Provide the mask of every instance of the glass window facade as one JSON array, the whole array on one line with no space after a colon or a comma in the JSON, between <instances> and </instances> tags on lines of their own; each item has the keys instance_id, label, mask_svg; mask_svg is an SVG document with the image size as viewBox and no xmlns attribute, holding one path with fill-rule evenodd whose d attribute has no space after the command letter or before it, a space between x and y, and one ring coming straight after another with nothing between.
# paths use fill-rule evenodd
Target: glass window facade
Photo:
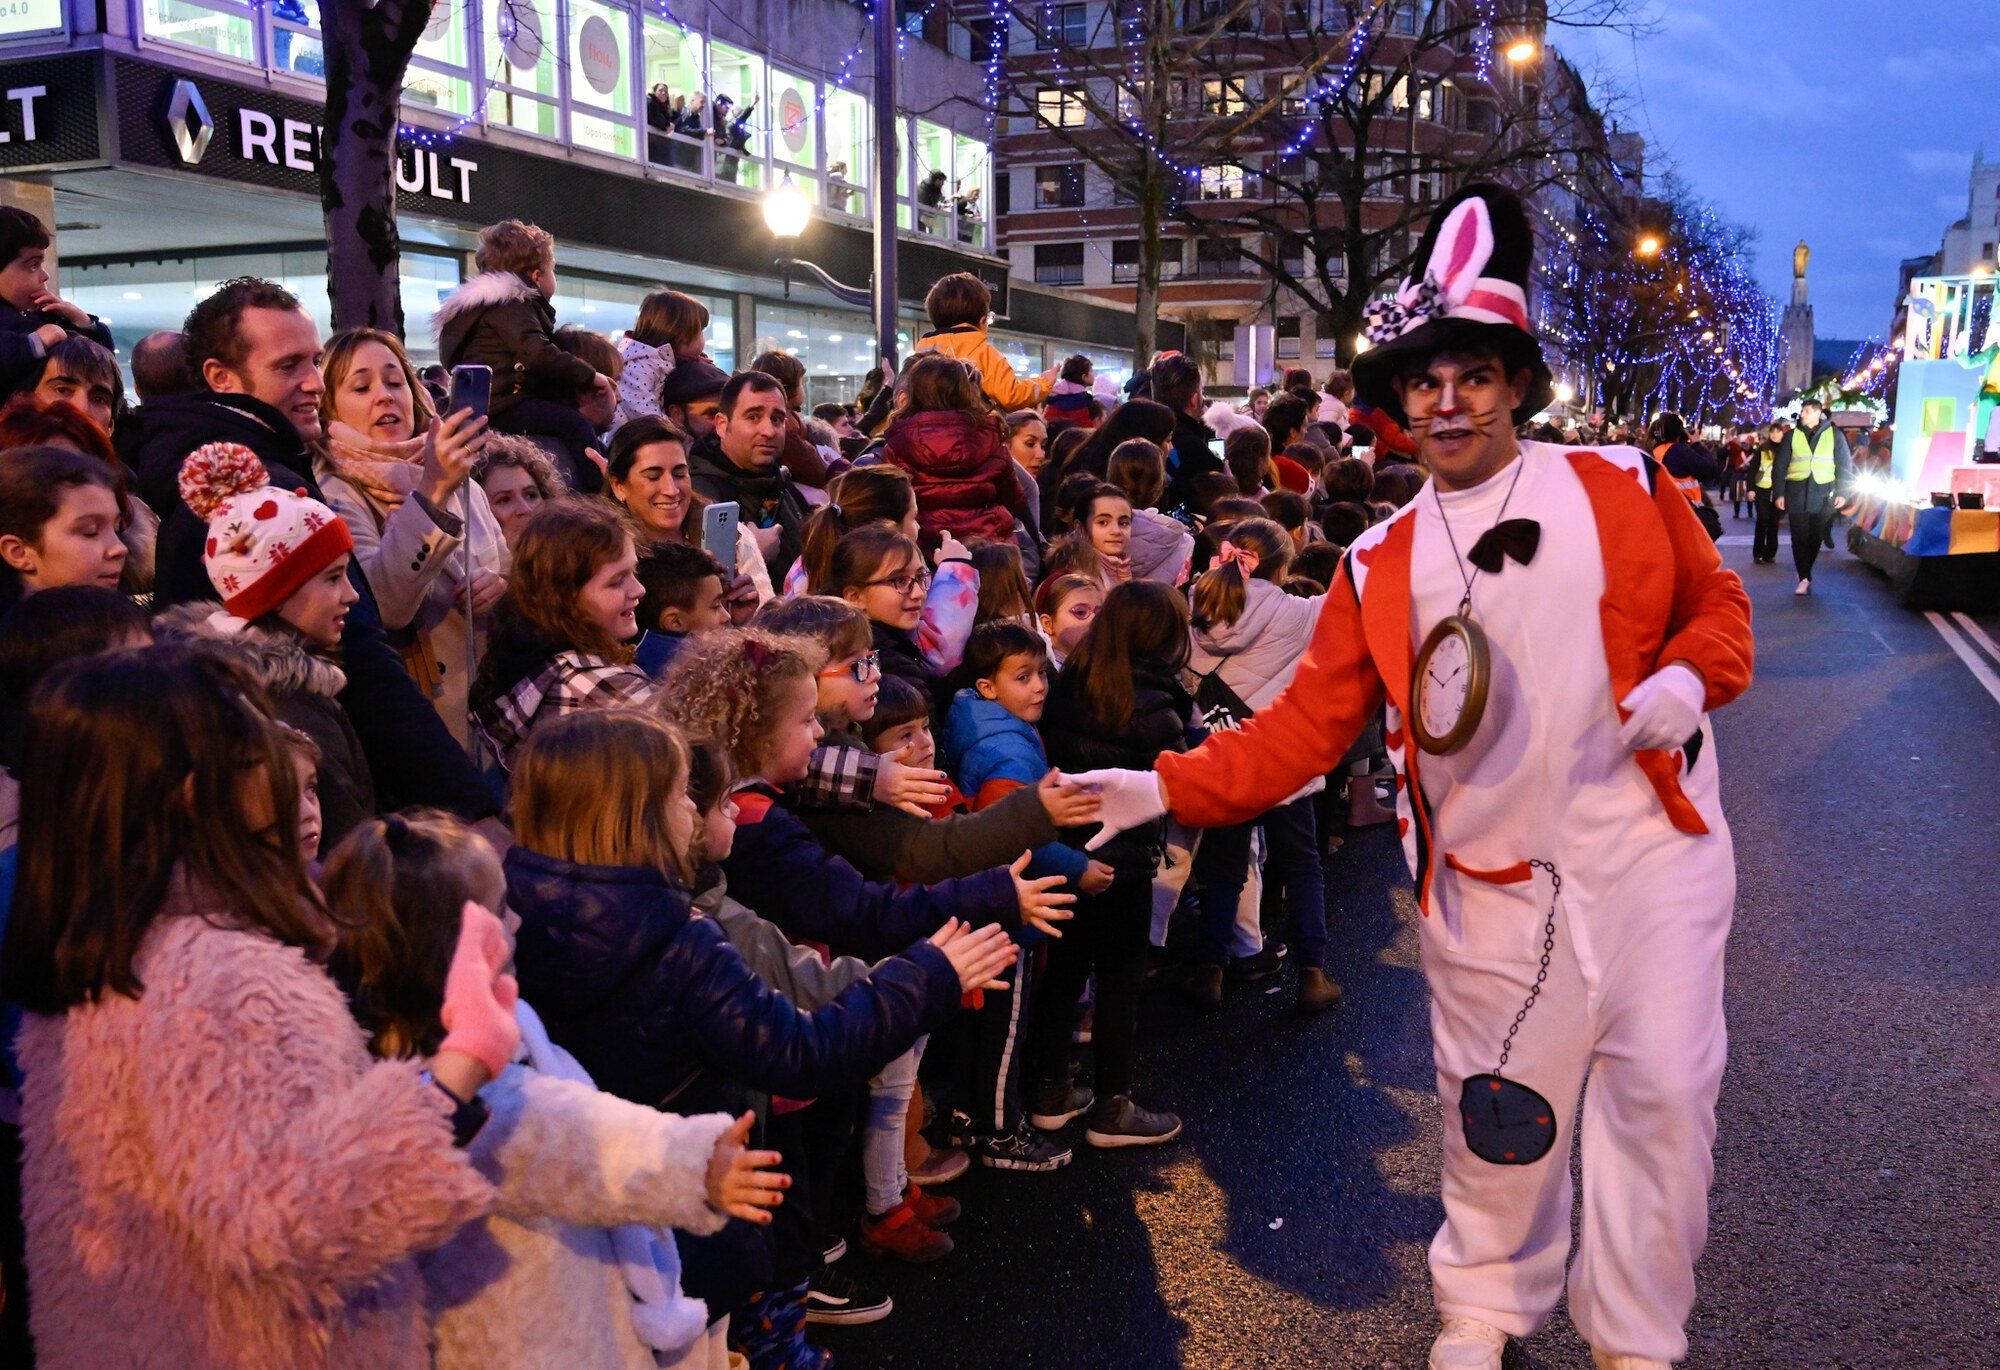
<instances>
[{"instance_id":1,"label":"glass window facade","mask_svg":"<svg viewBox=\"0 0 2000 1370\"><path fill-rule=\"evenodd\" d=\"M249 274L272 280L296 294L326 337L331 328L326 256L320 252L262 252L254 251L168 261L113 261L63 267L64 295L107 322L122 360L129 357L131 345L152 331L179 329L191 307L226 279ZM457 259L415 252L405 245L400 286L409 352L419 363L436 360L432 337L433 320L439 301L460 283Z\"/></svg>"},{"instance_id":2,"label":"glass window facade","mask_svg":"<svg viewBox=\"0 0 2000 1370\"><path fill-rule=\"evenodd\" d=\"M852 402L869 370L879 363L872 323L867 315L856 312L813 309L793 304L758 301L754 314L755 346L751 356L777 350L798 357L807 368L807 404ZM898 329L899 352L907 353L912 337L907 328Z\"/></svg>"},{"instance_id":3,"label":"glass window facade","mask_svg":"<svg viewBox=\"0 0 2000 1370\"><path fill-rule=\"evenodd\" d=\"M438 0L413 55L403 87L406 109L436 111L476 134L482 126L500 128L758 191L785 174L829 210L868 218L867 187L874 178L873 121L868 98L830 84L840 73L775 65L773 53L713 40L663 7L622 0ZM226 60L309 80L324 79L319 0L129 0L143 41L196 49ZM898 225L991 250L994 183L990 144L984 138L905 115L898 119ZM1051 89L1044 102L1066 126L1082 122L1082 102L1074 88Z\"/></svg>"},{"instance_id":4,"label":"glass window facade","mask_svg":"<svg viewBox=\"0 0 2000 1370\"><path fill-rule=\"evenodd\" d=\"M633 12L598 0L568 0L568 51L567 72L571 113L571 139L576 145L617 156L637 157L639 142L633 75Z\"/></svg>"}]
</instances>

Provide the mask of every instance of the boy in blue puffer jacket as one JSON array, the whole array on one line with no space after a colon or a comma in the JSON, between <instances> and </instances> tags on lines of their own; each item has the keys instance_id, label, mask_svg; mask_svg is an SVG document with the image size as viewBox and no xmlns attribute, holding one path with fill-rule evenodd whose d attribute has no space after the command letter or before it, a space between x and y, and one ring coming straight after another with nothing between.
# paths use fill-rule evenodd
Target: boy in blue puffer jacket
<instances>
[{"instance_id":1,"label":"boy in blue puffer jacket","mask_svg":"<svg viewBox=\"0 0 2000 1370\"><path fill-rule=\"evenodd\" d=\"M944 764L976 811L999 801L1016 789L1037 784L1050 768L1037 728L1048 692L1046 643L1038 634L1015 622L993 621L976 628L968 641L964 663L973 684L955 695L944 729ZM989 1127L1002 1138L1020 1129L1018 1035L1034 985L1025 948L1020 956L1012 1003L994 1004L965 1025L978 1039L974 1050L961 1053L961 1099L966 1101L975 1133ZM1058 840L1036 849L1028 870L1040 876L1062 875L1073 890L1096 895L1110 886L1114 871ZM1049 1098L1037 1097L1029 1123L1045 1132L1058 1130L1095 1103L1090 1092L1068 1083Z\"/></svg>"},{"instance_id":2,"label":"boy in blue puffer jacket","mask_svg":"<svg viewBox=\"0 0 2000 1370\"><path fill-rule=\"evenodd\" d=\"M1037 727L1047 695L1047 645L1040 636L1018 623L995 621L977 627L968 642L963 667L974 685L959 691L953 699L944 730L944 765L975 812L986 808L1020 787L1037 785L1050 768ZM1060 875L1087 894L1109 885L1110 869L1056 840L1036 849L1029 870L1038 876Z\"/></svg>"}]
</instances>

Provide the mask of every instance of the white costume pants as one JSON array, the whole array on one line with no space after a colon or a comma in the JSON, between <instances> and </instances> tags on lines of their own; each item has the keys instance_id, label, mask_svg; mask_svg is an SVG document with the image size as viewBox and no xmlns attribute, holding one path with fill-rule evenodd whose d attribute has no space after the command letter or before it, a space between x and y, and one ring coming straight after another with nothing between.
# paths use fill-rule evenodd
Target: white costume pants
<instances>
[{"instance_id":1,"label":"white costume pants","mask_svg":"<svg viewBox=\"0 0 2000 1370\"><path fill-rule=\"evenodd\" d=\"M1531 1165L1493 1165L1466 1148L1458 1104L1464 1078L1494 1070L1502 1041L1536 977L1551 897L1551 878L1540 870L1526 883L1496 886L1449 870L1437 874L1438 907L1423 922L1423 958L1433 995L1431 1014L1444 1135L1442 1195L1447 1219L1429 1249L1435 1296L1443 1317L1469 1316L1525 1338L1544 1323L1562 1294L1567 1263L1571 1318L1596 1350L1675 1361L1686 1354L1685 1323L1694 1301L1693 1268L1705 1242L1716 1101L1727 1052L1722 998L1724 949L1733 911L1736 878L1730 839L1716 812L1711 835L1657 844L1630 865L1599 849L1587 868L1564 869L1548 983L1515 1039L1506 1075L1550 1100L1558 1130L1551 1153ZM1570 1160L1580 1092L1583 1222L1574 1264L1568 1264L1573 1186Z\"/></svg>"}]
</instances>

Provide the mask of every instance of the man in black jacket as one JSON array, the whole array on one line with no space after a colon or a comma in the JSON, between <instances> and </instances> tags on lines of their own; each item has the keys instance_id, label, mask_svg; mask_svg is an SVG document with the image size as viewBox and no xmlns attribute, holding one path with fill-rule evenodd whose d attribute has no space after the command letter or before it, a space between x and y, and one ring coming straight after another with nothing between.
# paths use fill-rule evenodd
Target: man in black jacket
<instances>
[{"instance_id":1,"label":"man in black jacket","mask_svg":"<svg viewBox=\"0 0 2000 1370\"><path fill-rule=\"evenodd\" d=\"M736 373L722 389L712 438L698 439L688 456L694 488L700 496L709 502L730 501L737 503L740 524L753 530L774 584L781 584L802 549L801 533L809 510L781 461L787 434L788 406L782 383L763 372Z\"/></svg>"},{"instance_id":2,"label":"man in black jacket","mask_svg":"<svg viewBox=\"0 0 2000 1370\"><path fill-rule=\"evenodd\" d=\"M270 281L238 277L195 306L184 326L189 365L208 388L193 394L163 397L144 406L151 419L136 464L142 497L164 514L157 554L154 608L215 597L201 560L206 527L177 496L180 463L196 448L214 441L238 442L262 458L273 484L319 495L307 442L320 437L320 347L316 325L291 293ZM361 598L350 610L339 651L347 685L340 698L366 753L384 810L415 804L435 805L474 821L500 813L499 791L480 775L419 690L384 632L374 597L357 563L348 572Z\"/></svg>"},{"instance_id":3,"label":"man in black jacket","mask_svg":"<svg viewBox=\"0 0 2000 1370\"><path fill-rule=\"evenodd\" d=\"M1169 510L1187 505L1194 480L1201 474L1226 471L1227 467L1211 446L1216 434L1200 417L1203 406L1202 381L1200 366L1184 354L1169 351L1155 360L1149 372L1151 397L1174 411L1175 423L1167 455L1169 482L1161 507Z\"/></svg>"}]
</instances>

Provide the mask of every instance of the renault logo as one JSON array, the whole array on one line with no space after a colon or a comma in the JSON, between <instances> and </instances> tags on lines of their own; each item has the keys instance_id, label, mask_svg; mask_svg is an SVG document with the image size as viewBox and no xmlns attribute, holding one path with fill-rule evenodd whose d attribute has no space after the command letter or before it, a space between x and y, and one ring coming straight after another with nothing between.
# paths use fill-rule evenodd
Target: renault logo
<instances>
[{"instance_id":1,"label":"renault logo","mask_svg":"<svg viewBox=\"0 0 2000 1370\"><path fill-rule=\"evenodd\" d=\"M184 164L192 166L198 164L204 155L214 132L214 123L197 88L188 79L180 79L175 82L166 111L166 120L178 154Z\"/></svg>"}]
</instances>

